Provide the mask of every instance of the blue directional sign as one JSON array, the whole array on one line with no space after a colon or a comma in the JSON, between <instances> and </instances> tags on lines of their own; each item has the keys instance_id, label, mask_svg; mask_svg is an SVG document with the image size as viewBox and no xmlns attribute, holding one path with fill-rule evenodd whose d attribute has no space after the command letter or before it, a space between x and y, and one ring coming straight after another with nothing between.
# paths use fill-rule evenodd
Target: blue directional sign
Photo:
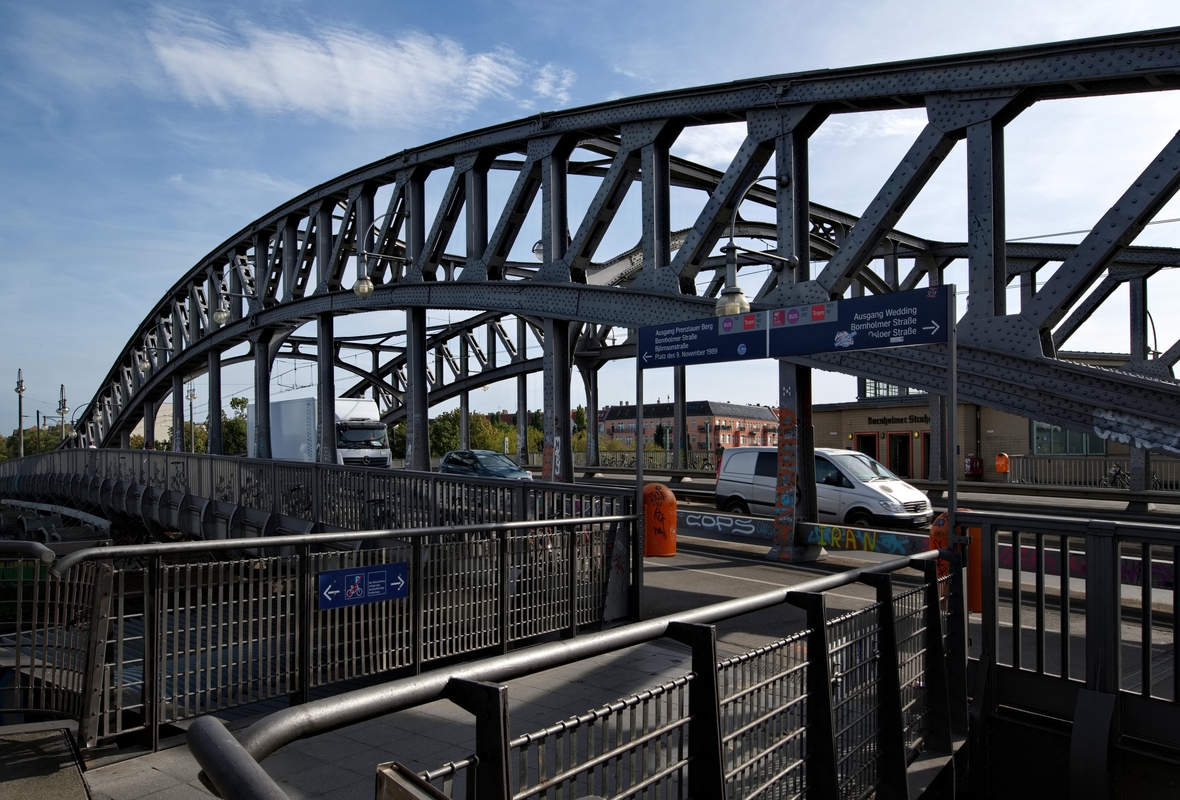
<instances>
[{"instance_id":1,"label":"blue directional sign","mask_svg":"<svg viewBox=\"0 0 1180 800\"><path fill-rule=\"evenodd\" d=\"M641 369L695 364L763 359L767 356L766 315L760 311L746 314L722 317L715 317L641 328L639 342L638 361Z\"/></svg>"},{"instance_id":2,"label":"blue directional sign","mask_svg":"<svg viewBox=\"0 0 1180 800\"><path fill-rule=\"evenodd\" d=\"M408 597L408 562L393 563L324 571L319 572L318 610L326 610Z\"/></svg>"},{"instance_id":3,"label":"blue directional sign","mask_svg":"<svg viewBox=\"0 0 1180 800\"><path fill-rule=\"evenodd\" d=\"M948 326L947 314L949 293L954 287L943 285L922 289L787 308L770 311L768 354L773 357L921 345L946 342Z\"/></svg>"}]
</instances>

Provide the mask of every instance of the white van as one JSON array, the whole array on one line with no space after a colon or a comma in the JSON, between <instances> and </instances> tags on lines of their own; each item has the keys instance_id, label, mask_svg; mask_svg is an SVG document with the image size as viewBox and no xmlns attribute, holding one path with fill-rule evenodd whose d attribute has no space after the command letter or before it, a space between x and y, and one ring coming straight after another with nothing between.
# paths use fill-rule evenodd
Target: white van
<instances>
[{"instance_id":1,"label":"white van","mask_svg":"<svg viewBox=\"0 0 1180 800\"><path fill-rule=\"evenodd\" d=\"M925 495L867 455L855 451L824 448L815 448L815 466L818 521L860 527L913 527L929 525L933 517L932 507ZM718 472L716 491L716 508L733 513L770 516L774 514L777 476L777 447L745 447L728 449L724 452Z\"/></svg>"}]
</instances>

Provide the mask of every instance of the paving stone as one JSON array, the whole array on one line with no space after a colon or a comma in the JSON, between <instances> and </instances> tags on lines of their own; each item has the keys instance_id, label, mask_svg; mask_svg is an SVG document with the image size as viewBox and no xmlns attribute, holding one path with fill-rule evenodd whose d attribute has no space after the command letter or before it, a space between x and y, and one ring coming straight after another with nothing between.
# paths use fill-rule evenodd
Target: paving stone
<instances>
[{"instance_id":1,"label":"paving stone","mask_svg":"<svg viewBox=\"0 0 1180 800\"><path fill-rule=\"evenodd\" d=\"M303 771L284 779L284 782L311 796L320 795L338 790L343 787L356 782L357 777L354 773L333 764L322 764L312 769Z\"/></svg>"}]
</instances>

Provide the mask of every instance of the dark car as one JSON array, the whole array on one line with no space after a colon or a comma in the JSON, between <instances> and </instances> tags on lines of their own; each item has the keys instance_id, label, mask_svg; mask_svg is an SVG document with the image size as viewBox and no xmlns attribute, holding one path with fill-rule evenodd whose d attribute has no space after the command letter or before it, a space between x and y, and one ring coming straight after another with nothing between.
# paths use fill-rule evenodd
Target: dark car
<instances>
[{"instance_id":1,"label":"dark car","mask_svg":"<svg viewBox=\"0 0 1180 800\"><path fill-rule=\"evenodd\" d=\"M502 454L487 450L459 450L446 453L440 462L439 473L500 478L511 478L525 480L532 480L532 475Z\"/></svg>"}]
</instances>

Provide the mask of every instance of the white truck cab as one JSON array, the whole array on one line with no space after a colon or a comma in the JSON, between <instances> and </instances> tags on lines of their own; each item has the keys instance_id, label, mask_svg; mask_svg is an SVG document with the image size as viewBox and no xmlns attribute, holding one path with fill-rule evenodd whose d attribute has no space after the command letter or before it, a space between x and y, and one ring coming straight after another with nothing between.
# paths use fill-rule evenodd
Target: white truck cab
<instances>
[{"instance_id":1,"label":"white truck cab","mask_svg":"<svg viewBox=\"0 0 1180 800\"><path fill-rule=\"evenodd\" d=\"M815 466L818 521L860 527L916 527L928 525L933 517L932 507L925 495L867 455L855 451L826 448L815 448ZM718 510L769 516L774 514L777 477L777 447L746 447L725 450L719 467L715 497Z\"/></svg>"}]
</instances>

